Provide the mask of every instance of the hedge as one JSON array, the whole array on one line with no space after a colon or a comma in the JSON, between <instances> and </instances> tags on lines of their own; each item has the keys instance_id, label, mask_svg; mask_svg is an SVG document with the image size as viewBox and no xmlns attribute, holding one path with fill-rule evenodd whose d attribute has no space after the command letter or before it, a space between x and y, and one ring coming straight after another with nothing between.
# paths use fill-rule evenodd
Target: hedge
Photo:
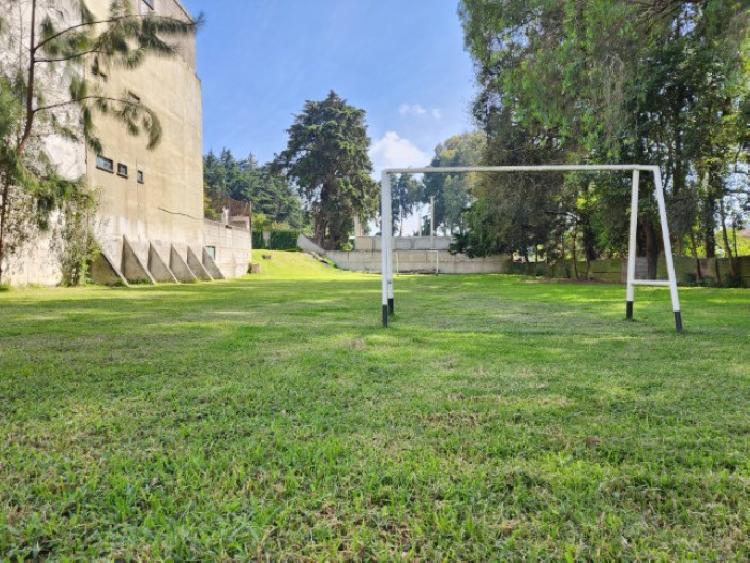
<instances>
[{"instance_id":1,"label":"hedge","mask_svg":"<svg viewBox=\"0 0 750 563\"><path fill-rule=\"evenodd\" d=\"M271 249L284 250L293 250L297 248L298 231L290 230L276 230L271 232L270 241L270 245Z\"/></svg>"},{"instance_id":2,"label":"hedge","mask_svg":"<svg viewBox=\"0 0 750 563\"><path fill-rule=\"evenodd\" d=\"M292 250L297 249L297 240L299 232L295 230L275 230L270 233L269 245L265 242L262 231L252 231L252 244L254 249Z\"/></svg>"},{"instance_id":3,"label":"hedge","mask_svg":"<svg viewBox=\"0 0 750 563\"><path fill-rule=\"evenodd\" d=\"M265 243L262 231L258 231L254 230L252 233L252 249L265 249Z\"/></svg>"}]
</instances>

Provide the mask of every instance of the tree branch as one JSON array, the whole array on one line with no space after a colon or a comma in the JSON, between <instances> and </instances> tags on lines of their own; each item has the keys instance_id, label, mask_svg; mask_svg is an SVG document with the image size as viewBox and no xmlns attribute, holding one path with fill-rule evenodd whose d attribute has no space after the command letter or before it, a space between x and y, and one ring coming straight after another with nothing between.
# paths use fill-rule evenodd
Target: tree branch
<instances>
[{"instance_id":1,"label":"tree branch","mask_svg":"<svg viewBox=\"0 0 750 563\"><path fill-rule=\"evenodd\" d=\"M19 155L23 153L25 145L32 132L33 122L35 113L33 107L35 88L35 57L36 49L34 46L36 35L36 8L37 0L32 0L30 39L30 59L28 71L28 79L25 105L26 115L23 133L16 148L16 153Z\"/></svg>"},{"instance_id":2,"label":"tree branch","mask_svg":"<svg viewBox=\"0 0 750 563\"><path fill-rule=\"evenodd\" d=\"M93 53L100 52L99 48L91 48L93 49L72 54L67 56L54 59L35 59L33 63L48 63L63 62L67 61Z\"/></svg>"},{"instance_id":3,"label":"tree branch","mask_svg":"<svg viewBox=\"0 0 750 563\"><path fill-rule=\"evenodd\" d=\"M31 111L35 114L42 111L46 111L69 105L80 103L80 102L93 99L124 103L130 105L139 105L126 99L97 95L91 95L67 100L67 101L36 108Z\"/></svg>"},{"instance_id":4,"label":"tree branch","mask_svg":"<svg viewBox=\"0 0 750 563\"><path fill-rule=\"evenodd\" d=\"M58 38L63 35L77 29L84 27L93 26L101 24L109 24L131 19L156 19L172 21L174 18L166 16L143 15L133 14L118 16L102 20L98 20L90 22L85 22L68 27L46 38L33 47L34 52L53 40ZM189 22L185 22L189 25L195 25L196 21L192 20Z\"/></svg>"}]
</instances>

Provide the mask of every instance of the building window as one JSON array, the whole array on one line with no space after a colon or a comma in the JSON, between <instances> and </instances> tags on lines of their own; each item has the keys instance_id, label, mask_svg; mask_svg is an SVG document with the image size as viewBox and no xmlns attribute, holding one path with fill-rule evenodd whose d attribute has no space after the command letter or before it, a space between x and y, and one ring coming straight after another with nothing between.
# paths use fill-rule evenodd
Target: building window
<instances>
[{"instance_id":1,"label":"building window","mask_svg":"<svg viewBox=\"0 0 750 563\"><path fill-rule=\"evenodd\" d=\"M114 165L113 160L105 157L101 155L97 155L96 160L96 167L101 170L111 173L115 172L114 171Z\"/></svg>"},{"instance_id":2,"label":"building window","mask_svg":"<svg viewBox=\"0 0 750 563\"><path fill-rule=\"evenodd\" d=\"M127 165L118 162L117 167L117 175L122 177L124 178L128 178L128 169Z\"/></svg>"},{"instance_id":3,"label":"building window","mask_svg":"<svg viewBox=\"0 0 750 563\"><path fill-rule=\"evenodd\" d=\"M215 260L216 256L216 247L214 246L205 246L206 253L210 258Z\"/></svg>"},{"instance_id":4,"label":"building window","mask_svg":"<svg viewBox=\"0 0 750 563\"><path fill-rule=\"evenodd\" d=\"M143 184L145 183L144 178L144 174L142 170L137 170L137 181L139 184Z\"/></svg>"}]
</instances>

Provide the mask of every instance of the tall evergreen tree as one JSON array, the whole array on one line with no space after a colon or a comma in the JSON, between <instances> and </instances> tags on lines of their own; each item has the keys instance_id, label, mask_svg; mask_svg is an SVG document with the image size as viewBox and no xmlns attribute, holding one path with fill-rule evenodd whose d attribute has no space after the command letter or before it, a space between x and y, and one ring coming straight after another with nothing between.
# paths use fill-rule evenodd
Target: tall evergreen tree
<instances>
[{"instance_id":1,"label":"tall evergreen tree","mask_svg":"<svg viewBox=\"0 0 750 563\"><path fill-rule=\"evenodd\" d=\"M236 159L229 149L223 148L218 158L212 151L204 156L204 191L208 199L206 213L215 215L216 209L224 205L227 198L251 203L253 214L273 223L285 224L294 228L300 228L304 226L300 199L285 177L272 169L271 164L260 165L255 157L251 154L245 159Z\"/></svg>"},{"instance_id":2,"label":"tall evergreen tree","mask_svg":"<svg viewBox=\"0 0 750 563\"><path fill-rule=\"evenodd\" d=\"M367 134L364 110L353 107L332 91L323 101L307 101L302 111L288 130L289 137L287 149L277 156L275 162L276 168L283 170L296 185L304 201L309 205L314 221L314 237L317 243L327 248L337 248L346 242L353 229L353 219L356 215L364 222L376 214L378 202L378 185L371 179L372 165L368 154L369 140Z\"/></svg>"}]
</instances>

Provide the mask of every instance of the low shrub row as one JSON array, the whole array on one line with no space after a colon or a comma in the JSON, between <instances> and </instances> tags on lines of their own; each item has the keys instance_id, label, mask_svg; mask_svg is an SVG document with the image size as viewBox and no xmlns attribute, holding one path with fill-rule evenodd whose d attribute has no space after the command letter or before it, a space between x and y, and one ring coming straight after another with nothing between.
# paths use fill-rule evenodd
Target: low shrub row
<instances>
[{"instance_id":1,"label":"low shrub row","mask_svg":"<svg viewBox=\"0 0 750 563\"><path fill-rule=\"evenodd\" d=\"M274 230L270 232L270 236L267 243L262 231L255 229L252 233L252 244L254 249L290 250L297 249L297 239L299 235L299 231L293 230Z\"/></svg>"}]
</instances>

